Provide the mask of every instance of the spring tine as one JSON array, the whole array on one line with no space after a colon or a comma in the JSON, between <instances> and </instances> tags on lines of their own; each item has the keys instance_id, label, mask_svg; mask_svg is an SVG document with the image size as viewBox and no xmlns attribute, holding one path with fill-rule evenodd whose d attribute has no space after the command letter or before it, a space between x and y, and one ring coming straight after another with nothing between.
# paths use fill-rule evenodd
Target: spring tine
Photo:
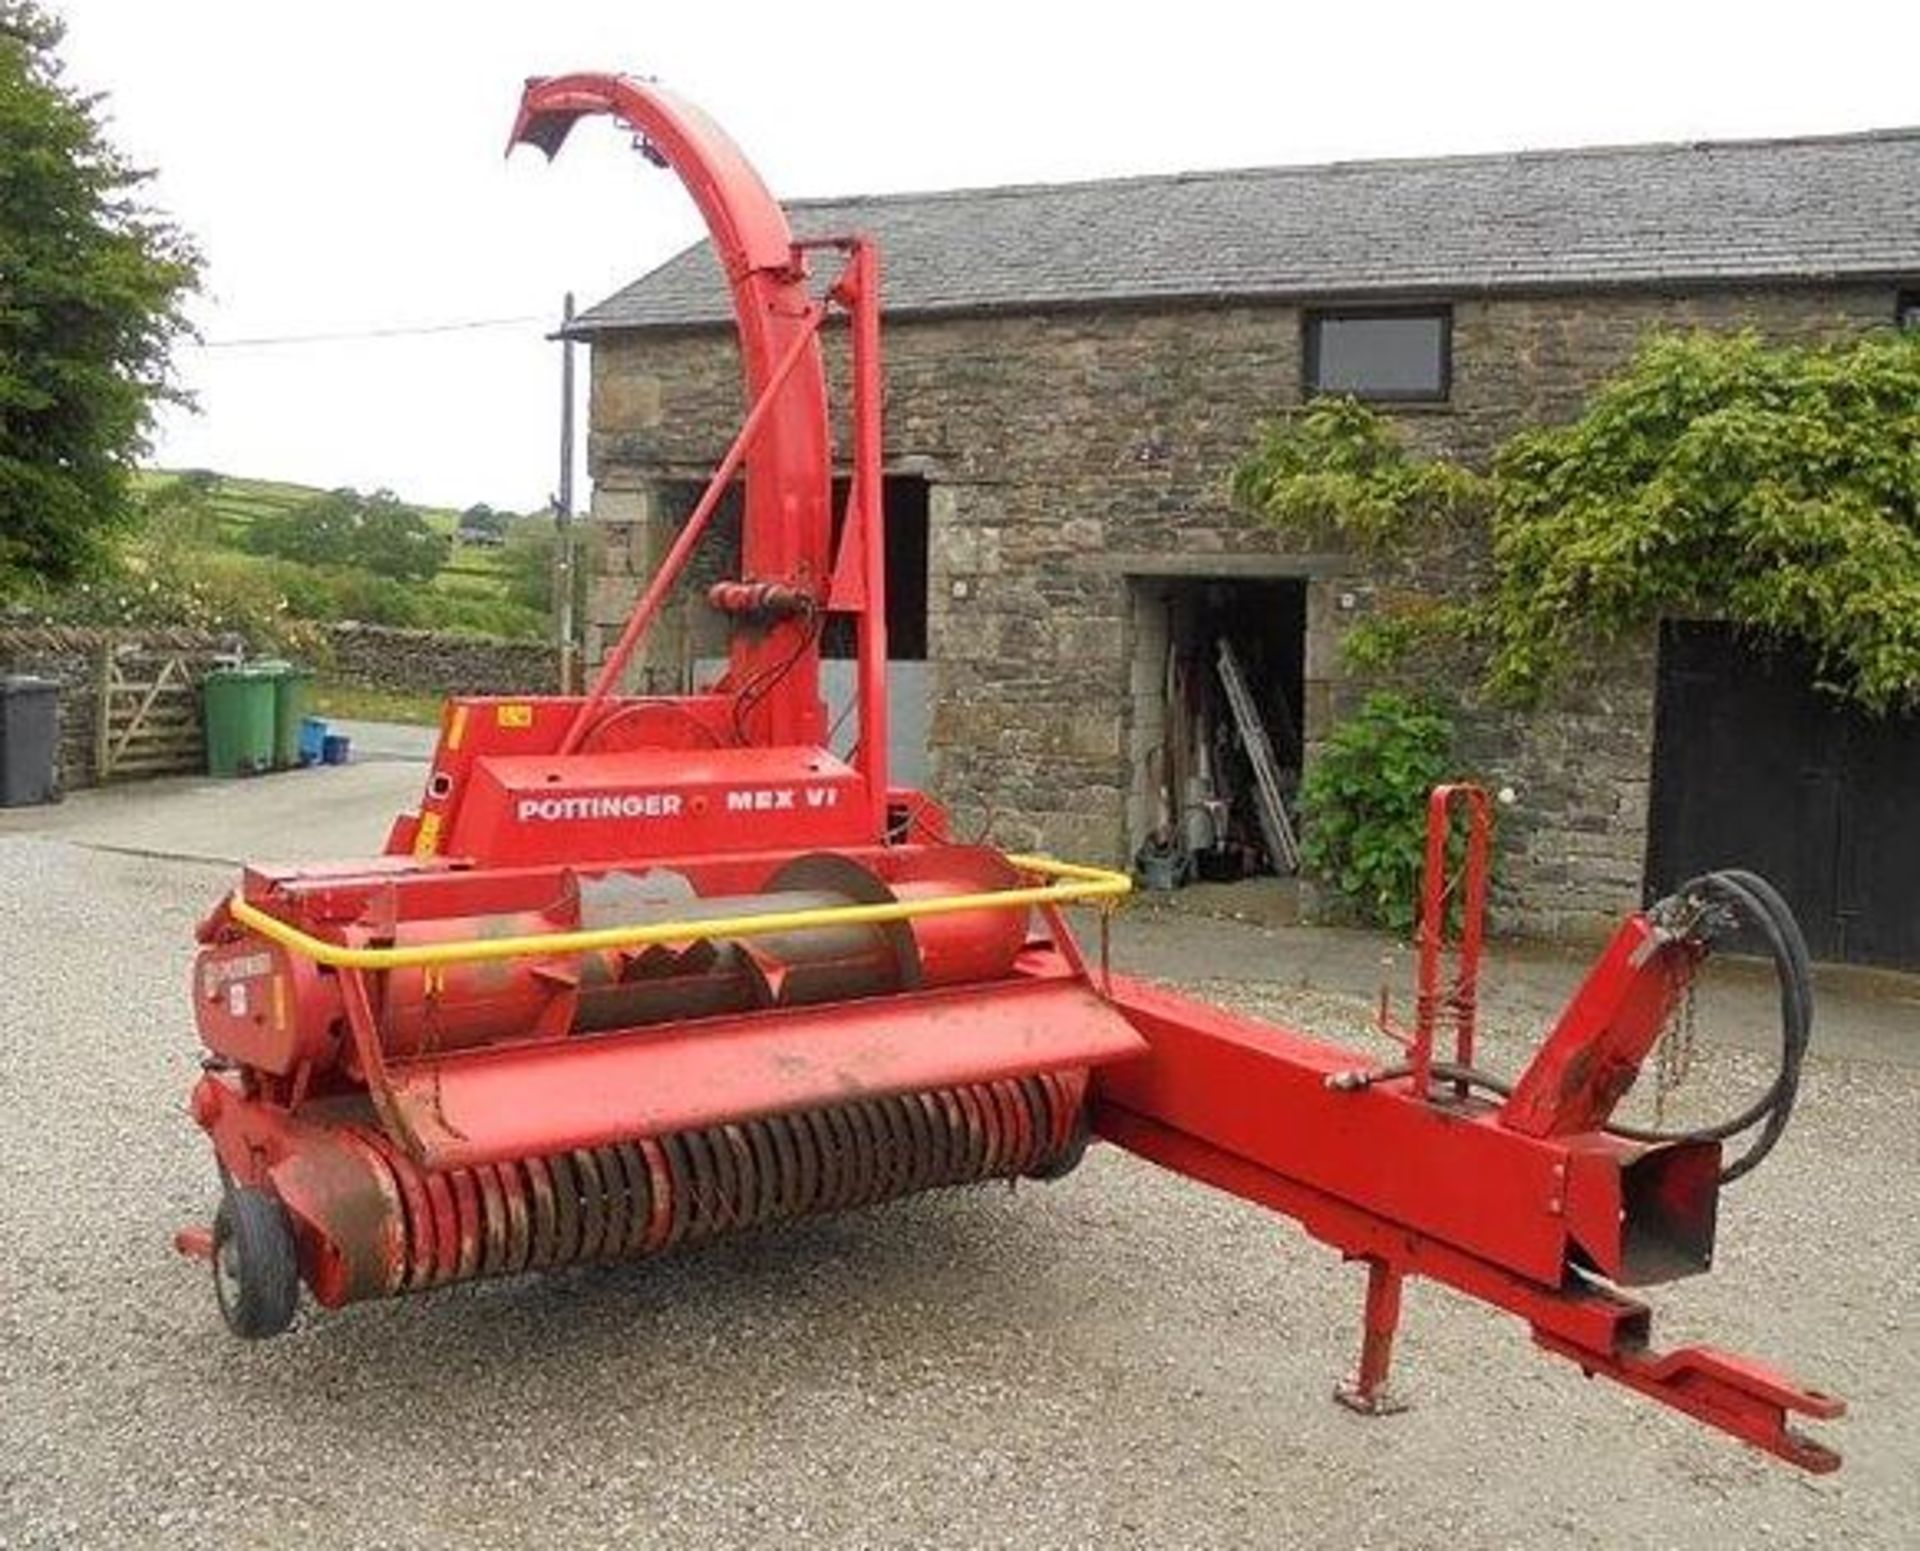
<instances>
[{"instance_id":1,"label":"spring tine","mask_svg":"<svg viewBox=\"0 0 1920 1551\"><path fill-rule=\"evenodd\" d=\"M947 1089L933 1095L943 1119L945 1143L949 1156L948 1178L955 1183L968 1182L977 1175L976 1158L978 1148L978 1138L971 1121L971 1112L968 1106L962 1103L957 1089Z\"/></svg>"},{"instance_id":2,"label":"spring tine","mask_svg":"<svg viewBox=\"0 0 1920 1551\"><path fill-rule=\"evenodd\" d=\"M524 1160L522 1165L528 1179L530 1195L531 1240L528 1265L532 1268L543 1268L554 1264L556 1256L557 1222L553 1183L546 1158L533 1157Z\"/></svg>"},{"instance_id":3,"label":"spring tine","mask_svg":"<svg viewBox=\"0 0 1920 1551\"><path fill-rule=\"evenodd\" d=\"M753 1149L742 1126L736 1124L723 1127L721 1133L724 1144L731 1152L737 1191L732 1200L732 1223L745 1227L762 1220L760 1197L762 1184Z\"/></svg>"},{"instance_id":4,"label":"spring tine","mask_svg":"<svg viewBox=\"0 0 1920 1551\"><path fill-rule=\"evenodd\" d=\"M1022 1106L1026 1140L1021 1165L1023 1172L1037 1165L1050 1151L1051 1119L1044 1092L1036 1078L1028 1077L1014 1083L1015 1094Z\"/></svg>"},{"instance_id":5,"label":"spring tine","mask_svg":"<svg viewBox=\"0 0 1920 1551\"><path fill-rule=\"evenodd\" d=\"M924 1117L914 1095L902 1095L884 1101L883 1108L898 1139L902 1162L897 1184L901 1195L916 1194L938 1182L930 1172L931 1149L924 1128Z\"/></svg>"},{"instance_id":6,"label":"spring tine","mask_svg":"<svg viewBox=\"0 0 1920 1551\"><path fill-rule=\"evenodd\" d=\"M751 1208L756 1223L772 1223L783 1216L782 1185L784 1177L775 1148L772 1128L765 1120L752 1120L742 1128L746 1144L752 1153L757 1192Z\"/></svg>"},{"instance_id":7,"label":"spring tine","mask_svg":"<svg viewBox=\"0 0 1920 1551\"><path fill-rule=\"evenodd\" d=\"M565 1155L552 1155L547 1160L554 1190L556 1235L552 1263L556 1265L572 1265L579 1257L580 1233L580 1191L570 1159Z\"/></svg>"},{"instance_id":8,"label":"spring tine","mask_svg":"<svg viewBox=\"0 0 1920 1551\"><path fill-rule=\"evenodd\" d=\"M905 1196L924 1186L925 1150L917 1131L908 1120L910 1101L895 1096L876 1101L874 1106L889 1139L889 1197Z\"/></svg>"},{"instance_id":9,"label":"spring tine","mask_svg":"<svg viewBox=\"0 0 1920 1551\"><path fill-rule=\"evenodd\" d=\"M1025 1166L1032 1148L1032 1121L1021 1085L1017 1079L1007 1079L994 1085L1006 1127L1007 1151L1000 1171L1003 1176L1016 1177Z\"/></svg>"},{"instance_id":10,"label":"spring tine","mask_svg":"<svg viewBox=\"0 0 1920 1551\"><path fill-rule=\"evenodd\" d=\"M1016 1174L1024 1158L1025 1147L1023 1106L1018 1100L1015 1085L1006 1081L997 1081L990 1085L990 1097L999 1115L1002 1146L995 1174L1000 1176Z\"/></svg>"},{"instance_id":11,"label":"spring tine","mask_svg":"<svg viewBox=\"0 0 1920 1551\"><path fill-rule=\"evenodd\" d=\"M970 1181L986 1177L993 1155L992 1138L984 1107L977 1091L969 1086L950 1090L953 1099L962 1113L967 1163L963 1178Z\"/></svg>"},{"instance_id":12,"label":"spring tine","mask_svg":"<svg viewBox=\"0 0 1920 1551\"><path fill-rule=\"evenodd\" d=\"M688 1163L684 1146L684 1135L672 1134L659 1139L668 1164L670 1178L668 1194L671 1210L671 1218L663 1248L677 1245L687 1237L693 1204L693 1194Z\"/></svg>"},{"instance_id":13,"label":"spring tine","mask_svg":"<svg viewBox=\"0 0 1920 1551\"><path fill-rule=\"evenodd\" d=\"M621 1254L629 1258L643 1253L652 1218L652 1195L647 1164L637 1144L625 1142L614 1145L613 1150L625 1174L628 1203L627 1226Z\"/></svg>"},{"instance_id":14,"label":"spring tine","mask_svg":"<svg viewBox=\"0 0 1920 1551\"><path fill-rule=\"evenodd\" d=\"M836 1209L844 1210L859 1203L866 1162L862 1137L846 1106L835 1106L824 1112L829 1128L835 1134L839 1169L838 1191L834 1199Z\"/></svg>"},{"instance_id":15,"label":"spring tine","mask_svg":"<svg viewBox=\"0 0 1920 1551\"><path fill-rule=\"evenodd\" d=\"M852 1190L842 1204L852 1207L867 1205L877 1197L879 1180L879 1139L871 1132L869 1111L864 1103L855 1102L835 1107L847 1127L854 1165Z\"/></svg>"},{"instance_id":16,"label":"spring tine","mask_svg":"<svg viewBox=\"0 0 1920 1551\"><path fill-rule=\"evenodd\" d=\"M723 1232L746 1223L746 1192L752 1181L741 1174L740 1159L726 1127L715 1127L704 1133L714 1177L713 1231Z\"/></svg>"},{"instance_id":17,"label":"spring tine","mask_svg":"<svg viewBox=\"0 0 1920 1551\"><path fill-rule=\"evenodd\" d=\"M479 1187L481 1200L482 1254L481 1275L499 1274L506 1264L506 1210L500 1177L496 1165L484 1164L473 1169Z\"/></svg>"},{"instance_id":18,"label":"spring tine","mask_svg":"<svg viewBox=\"0 0 1920 1551\"><path fill-rule=\"evenodd\" d=\"M1010 1140L1006 1134L1006 1122L995 1085L983 1084L971 1090L982 1116L983 1132L986 1146L979 1178L988 1179L1000 1174Z\"/></svg>"},{"instance_id":19,"label":"spring tine","mask_svg":"<svg viewBox=\"0 0 1920 1551\"><path fill-rule=\"evenodd\" d=\"M1066 1093L1055 1073L1043 1072L1039 1079L1048 1104L1050 1121L1047 1133L1049 1153L1056 1154L1064 1150L1070 1142L1071 1113L1069 1113Z\"/></svg>"},{"instance_id":20,"label":"spring tine","mask_svg":"<svg viewBox=\"0 0 1920 1551\"><path fill-rule=\"evenodd\" d=\"M423 1180L433 1220L435 1256L430 1279L430 1285L440 1285L453 1279L458 1267L459 1224L453 1190L445 1174L437 1170L425 1174Z\"/></svg>"},{"instance_id":21,"label":"spring tine","mask_svg":"<svg viewBox=\"0 0 1920 1551\"><path fill-rule=\"evenodd\" d=\"M710 1232L722 1231L739 1221L739 1183L733 1152L722 1128L713 1128L701 1134L707 1152L712 1189L707 1215Z\"/></svg>"},{"instance_id":22,"label":"spring tine","mask_svg":"<svg viewBox=\"0 0 1920 1551\"><path fill-rule=\"evenodd\" d=\"M669 1241L673 1223L673 1189L670 1165L660 1144L655 1138L642 1139L639 1147L647 1169L651 1208L645 1230L645 1251L650 1254L663 1249Z\"/></svg>"},{"instance_id":23,"label":"spring tine","mask_svg":"<svg viewBox=\"0 0 1920 1551\"><path fill-rule=\"evenodd\" d=\"M769 1129L777 1150L785 1147L791 1154L792 1169L786 1178L783 1190L784 1216L798 1217L811 1211L818 1177L818 1170L811 1125L804 1116L784 1116L769 1122Z\"/></svg>"},{"instance_id":24,"label":"spring tine","mask_svg":"<svg viewBox=\"0 0 1920 1551\"><path fill-rule=\"evenodd\" d=\"M909 1107L918 1113L926 1150L926 1184L951 1182L954 1175L951 1128L947 1121L945 1108L937 1095L923 1092L908 1096Z\"/></svg>"},{"instance_id":25,"label":"spring tine","mask_svg":"<svg viewBox=\"0 0 1920 1551\"><path fill-rule=\"evenodd\" d=\"M684 1140L691 1184L692 1209L690 1213L690 1238L703 1239L712 1235L721 1224L725 1207L721 1200L715 1160L707 1133L700 1131L687 1132Z\"/></svg>"},{"instance_id":26,"label":"spring tine","mask_svg":"<svg viewBox=\"0 0 1920 1551\"><path fill-rule=\"evenodd\" d=\"M595 1149L594 1156L602 1187L603 1231L596 1259L602 1261L616 1260L624 1254L630 1207L630 1193L621 1161L613 1147Z\"/></svg>"},{"instance_id":27,"label":"spring tine","mask_svg":"<svg viewBox=\"0 0 1920 1551\"><path fill-rule=\"evenodd\" d=\"M581 1200L581 1234L576 1259L581 1262L592 1261L600 1251L606 1219L606 1215L599 1164L592 1152L577 1148L571 1155Z\"/></svg>"},{"instance_id":28,"label":"spring tine","mask_svg":"<svg viewBox=\"0 0 1920 1551\"><path fill-rule=\"evenodd\" d=\"M806 1209L809 1213L836 1210L839 1203L840 1153L842 1145L837 1130L830 1124L829 1113L823 1110L804 1112L800 1118L809 1129L814 1147L814 1157L817 1169L812 1199Z\"/></svg>"},{"instance_id":29,"label":"spring tine","mask_svg":"<svg viewBox=\"0 0 1920 1551\"><path fill-rule=\"evenodd\" d=\"M533 1226L532 1219L532 1196L529 1182L531 1170L525 1165L532 1160L501 1164L501 1172L508 1200L508 1268L511 1275L529 1269L532 1253Z\"/></svg>"}]
</instances>

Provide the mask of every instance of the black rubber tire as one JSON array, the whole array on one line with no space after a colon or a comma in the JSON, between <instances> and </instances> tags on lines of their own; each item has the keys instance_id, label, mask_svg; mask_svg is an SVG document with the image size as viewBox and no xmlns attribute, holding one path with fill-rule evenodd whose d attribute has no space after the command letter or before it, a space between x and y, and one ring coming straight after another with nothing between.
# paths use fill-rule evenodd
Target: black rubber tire
<instances>
[{"instance_id":1,"label":"black rubber tire","mask_svg":"<svg viewBox=\"0 0 1920 1551\"><path fill-rule=\"evenodd\" d=\"M288 1214L276 1197L249 1187L232 1187L225 1193L214 1222L213 1273L217 1301L228 1328L242 1339L257 1340L277 1335L289 1327L297 1310L299 1290L297 1251Z\"/></svg>"},{"instance_id":2,"label":"black rubber tire","mask_svg":"<svg viewBox=\"0 0 1920 1551\"><path fill-rule=\"evenodd\" d=\"M1027 1177L1042 1182L1053 1182L1063 1179L1077 1169L1086 1156L1092 1138L1089 1110L1090 1106L1083 1104L1066 1147L1052 1159L1027 1173Z\"/></svg>"}]
</instances>

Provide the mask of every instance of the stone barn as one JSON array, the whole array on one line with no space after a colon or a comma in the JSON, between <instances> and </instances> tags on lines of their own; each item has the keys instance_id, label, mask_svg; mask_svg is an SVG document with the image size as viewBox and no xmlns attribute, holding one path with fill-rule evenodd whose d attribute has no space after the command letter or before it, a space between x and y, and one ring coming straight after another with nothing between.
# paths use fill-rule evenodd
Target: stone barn
<instances>
[{"instance_id":1,"label":"stone barn","mask_svg":"<svg viewBox=\"0 0 1920 1551\"><path fill-rule=\"evenodd\" d=\"M1236 644L1280 765L1297 767L1358 694L1338 647L1389 580L1347 554L1303 552L1231 510L1225 479L1263 417L1325 391L1384 402L1417 448L1476 459L1521 426L1569 417L1653 326L1755 327L1782 340L1830 337L1920 319L1920 129L1851 136L1353 163L799 202L789 208L799 236L864 231L878 238L885 267L889 534L900 770L1002 841L1105 862L1128 860L1167 813L1162 758L1178 663L1204 663L1222 635ZM1628 646L1576 700L1530 717L1482 716L1470 728L1474 765L1519 791L1503 839L1507 923L1548 936L1591 934L1689 867L1742 857L1784 879L1824 956L1920 964L1920 815L1894 799L1920 772L1920 731L1836 714L1813 692L1806 669L1697 622ZM703 242L582 314L574 332L592 345L590 460L598 558L587 624L589 660L601 652L737 426L743 407L725 287ZM649 686L679 688L708 671L719 629L689 586L638 670ZM708 574L727 569L722 536Z\"/></svg>"}]
</instances>

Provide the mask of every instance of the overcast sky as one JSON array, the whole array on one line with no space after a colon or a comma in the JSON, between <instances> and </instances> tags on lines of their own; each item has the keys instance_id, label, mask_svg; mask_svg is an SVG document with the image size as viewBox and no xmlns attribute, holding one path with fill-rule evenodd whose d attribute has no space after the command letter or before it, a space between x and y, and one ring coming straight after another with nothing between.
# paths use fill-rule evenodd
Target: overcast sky
<instances>
[{"instance_id":1,"label":"overcast sky","mask_svg":"<svg viewBox=\"0 0 1920 1551\"><path fill-rule=\"evenodd\" d=\"M551 169L532 149L501 155L522 78L582 68L649 74L700 103L736 138L779 196L891 191L1374 156L1858 130L1920 121L1910 4L1552 3L1066 5L992 3L760 5L748 0L550 0L505 4L444 0L50 0L69 20L69 78L107 95L116 140L158 175L152 194L203 247L208 283L195 314L209 344L531 317L545 321L403 337L185 350L178 365L201 413L165 418L154 461L320 484L386 485L418 501L534 508L556 486L558 348L543 341L569 287L585 306L700 236L696 214L672 177L644 163L603 123L583 126Z\"/></svg>"}]
</instances>

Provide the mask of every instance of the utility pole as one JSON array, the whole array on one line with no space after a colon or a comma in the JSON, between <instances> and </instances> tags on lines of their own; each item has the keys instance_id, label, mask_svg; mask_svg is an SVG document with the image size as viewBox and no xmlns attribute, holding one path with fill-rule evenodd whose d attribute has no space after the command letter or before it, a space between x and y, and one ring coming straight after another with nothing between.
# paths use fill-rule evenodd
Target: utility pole
<instances>
[{"instance_id":1,"label":"utility pole","mask_svg":"<svg viewBox=\"0 0 1920 1551\"><path fill-rule=\"evenodd\" d=\"M576 687L576 658L574 622L575 570L573 481L575 392L574 375L574 343L569 332L574 315L574 293L566 292L563 306L559 484L555 501L556 543L555 557L556 619L561 694L574 694Z\"/></svg>"}]
</instances>

